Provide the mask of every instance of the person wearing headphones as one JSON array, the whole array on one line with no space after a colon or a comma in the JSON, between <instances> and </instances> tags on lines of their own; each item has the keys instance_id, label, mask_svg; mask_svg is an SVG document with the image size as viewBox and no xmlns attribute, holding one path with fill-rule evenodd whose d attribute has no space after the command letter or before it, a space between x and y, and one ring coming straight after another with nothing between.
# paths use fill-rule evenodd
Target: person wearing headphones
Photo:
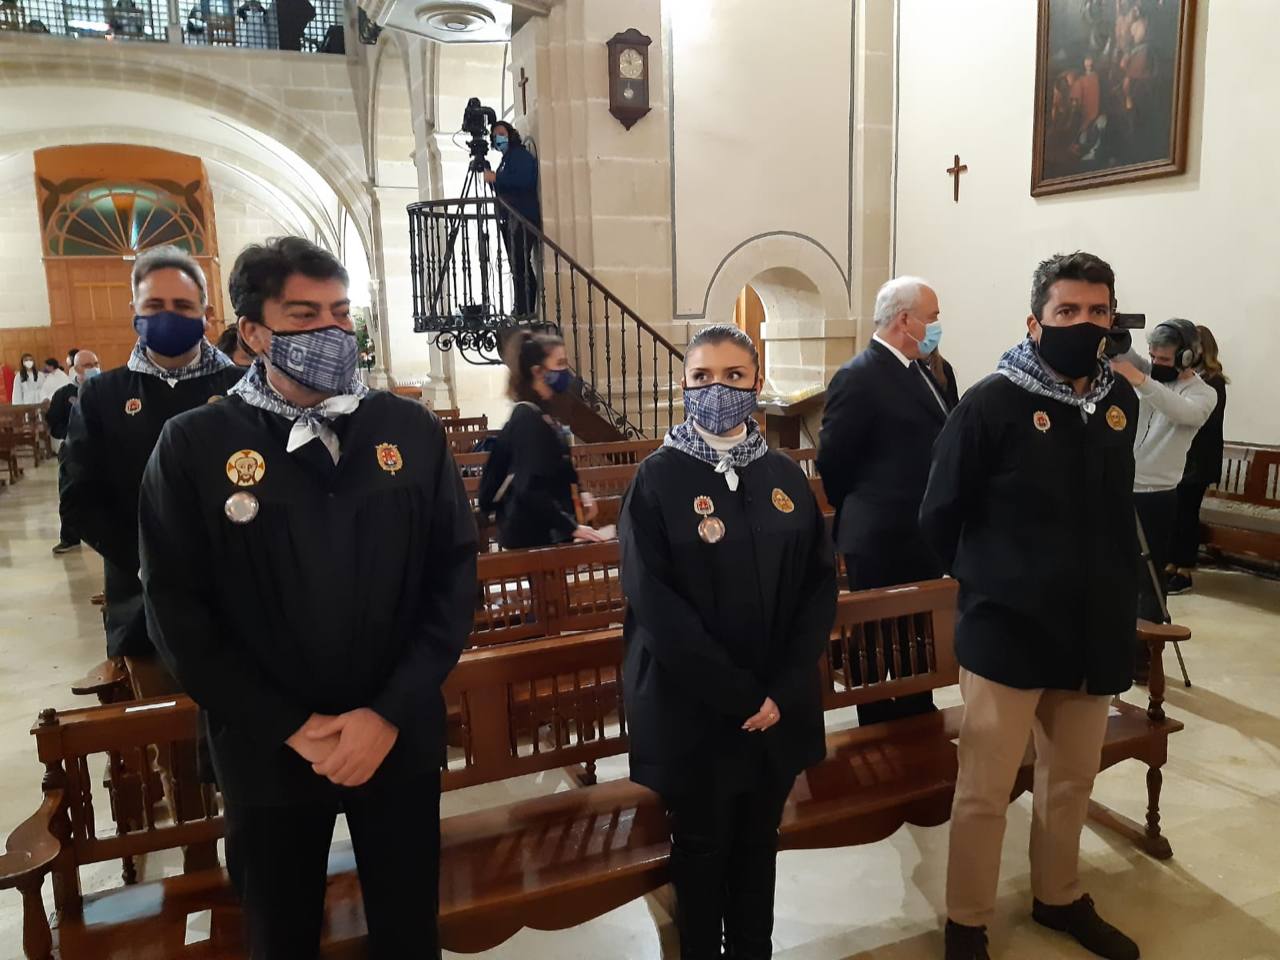
<instances>
[{"instance_id":1,"label":"person wearing headphones","mask_svg":"<svg viewBox=\"0 0 1280 960\"><path fill-rule=\"evenodd\" d=\"M1184 472L1188 450L1198 431L1207 422L1219 402L1216 391L1195 372L1201 353L1200 337L1194 322L1175 317L1157 325L1148 336L1150 361L1145 360L1132 351L1112 362L1113 370L1131 383L1139 399L1138 421L1134 444L1135 466L1134 503L1147 540L1151 562L1163 578L1177 515L1177 489ZM1157 622L1164 621L1161 598L1144 563L1139 580L1139 617ZM1148 666L1146 645L1138 643L1135 680L1145 682Z\"/></svg>"}]
</instances>

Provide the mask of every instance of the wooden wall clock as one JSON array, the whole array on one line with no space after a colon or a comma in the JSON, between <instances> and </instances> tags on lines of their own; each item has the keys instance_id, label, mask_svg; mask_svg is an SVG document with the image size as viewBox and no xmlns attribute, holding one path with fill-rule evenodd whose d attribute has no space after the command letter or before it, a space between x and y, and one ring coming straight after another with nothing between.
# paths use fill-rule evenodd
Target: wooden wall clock
<instances>
[{"instance_id":1,"label":"wooden wall clock","mask_svg":"<svg viewBox=\"0 0 1280 960\"><path fill-rule=\"evenodd\" d=\"M608 51L610 98L610 112L627 130L650 111L650 88L649 49L652 39L632 28L613 36L607 43Z\"/></svg>"}]
</instances>

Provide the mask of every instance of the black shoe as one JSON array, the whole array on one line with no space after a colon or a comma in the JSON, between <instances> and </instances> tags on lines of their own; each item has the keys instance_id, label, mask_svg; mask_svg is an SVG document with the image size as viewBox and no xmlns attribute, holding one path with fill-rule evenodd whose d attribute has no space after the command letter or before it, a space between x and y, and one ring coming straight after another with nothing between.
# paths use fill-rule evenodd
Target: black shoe
<instances>
[{"instance_id":1,"label":"black shoe","mask_svg":"<svg viewBox=\"0 0 1280 960\"><path fill-rule=\"evenodd\" d=\"M69 543L61 541L52 548L53 555L59 555L67 553L77 549L82 545L79 542L75 543Z\"/></svg>"},{"instance_id":2,"label":"black shoe","mask_svg":"<svg viewBox=\"0 0 1280 960\"><path fill-rule=\"evenodd\" d=\"M974 927L958 924L948 919L945 928L945 960L990 960L986 930L983 926Z\"/></svg>"},{"instance_id":3,"label":"black shoe","mask_svg":"<svg viewBox=\"0 0 1280 960\"><path fill-rule=\"evenodd\" d=\"M1089 951L1108 960L1138 960L1140 954L1137 944L1098 916L1092 898L1086 894L1073 903L1062 906L1051 906L1034 899L1032 915L1034 920L1044 926L1068 934Z\"/></svg>"},{"instance_id":4,"label":"black shoe","mask_svg":"<svg viewBox=\"0 0 1280 960\"><path fill-rule=\"evenodd\" d=\"M1180 595L1190 592L1193 586L1193 581L1190 576L1180 573L1174 573L1168 578L1167 585L1167 595Z\"/></svg>"}]
</instances>

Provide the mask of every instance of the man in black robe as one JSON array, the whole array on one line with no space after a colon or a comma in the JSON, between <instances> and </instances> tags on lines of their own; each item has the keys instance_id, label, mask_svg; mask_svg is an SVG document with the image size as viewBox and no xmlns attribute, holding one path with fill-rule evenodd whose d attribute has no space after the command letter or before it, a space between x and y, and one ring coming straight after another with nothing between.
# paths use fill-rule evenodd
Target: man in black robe
<instances>
[{"instance_id":1,"label":"man in black robe","mask_svg":"<svg viewBox=\"0 0 1280 960\"><path fill-rule=\"evenodd\" d=\"M875 310L876 333L867 348L843 366L831 380L820 437L817 464L828 500L837 509L836 542L845 557L849 590L875 589L941 577L944 571L919 531L918 514L928 476L932 445L946 421L951 405L920 359L935 347L940 331L938 296L924 280L899 276L878 291ZM925 692L857 707L861 726L933 710L932 693ZM886 643L879 652L890 670L896 658L903 666L902 675L909 675L913 652L905 639L896 652ZM878 663L868 666L869 680L881 679Z\"/></svg>"},{"instance_id":2,"label":"man in black robe","mask_svg":"<svg viewBox=\"0 0 1280 960\"><path fill-rule=\"evenodd\" d=\"M179 690L159 661L147 632L139 577L137 497L143 470L165 423L173 416L208 403L211 397L224 395L243 373L205 340L209 308L205 276L195 259L173 246L148 249L136 259L132 273L134 328L140 336L126 365L84 381L72 411L60 457L60 511L72 529L103 557L105 575L107 655L127 658L138 696L164 695Z\"/></svg>"},{"instance_id":3,"label":"man in black robe","mask_svg":"<svg viewBox=\"0 0 1280 960\"><path fill-rule=\"evenodd\" d=\"M243 903L254 958L315 957L319 948L330 841L337 813L345 813L356 851L372 958L436 957L439 773L443 757L445 713L440 686L457 661L470 629L475 599L477 536L465 493L439 421L424 407L386 392L368 390L356 377L356 350L345 271L334 257L304 239L288 237L245 249L231 273L230 288L242 334L258 358L229 398L177 419L167 427L148 466L140 498L142 565L149 623L163 656L205 714L213 762L226 805L228 870Z\"/></svg>"},{"instance_id":4,"label":"man in black robe","mask_svg":"<svg viewBox=\"0 0 1280 960\"><path fill-rule=\"evenodd\" d=\"M1113 373L1102 352L1114 309L1114 274L1107 263L1087 253L1047 259L1035 273L1027 338L1004 355L996 372L969 390L939 436L920 516L922 530L960 586L956 647L965 712L958 745L959 770L951 818L945 955L948 960L988 960L986 927L994 915L1007 807L1031 735L1037 757L1030 853L1034 918L1040 924L1067 933L1095 954L1114 960L1138 960L1137 945L1100 918L1079 880L1078 846L1100 760L1111 697L1130 687L1136 613L1137 540L1133 509L1133 441L1139 404L1131 386Z\"/></svg>"},{"instance_id":5,"label":"man in black robe","mask_svg":"<svg viewBox=\"0 0 1280 960\"><path fill-rule=\"evenodd\" d=\"M83 383L101 373L99 359L91 350L75 351L71 365L73 380L57 390L52 396L46 417L51 437L58 441L57 455L60 462L63 456L63 442L66 438L72 411L78 401L78 395ZM81 544L81 539L69 522L61 501L59 505L60 525L60 535L58 543L52 548L53 554L59 555L78 549Z\"/></svg>"}]
</instances>

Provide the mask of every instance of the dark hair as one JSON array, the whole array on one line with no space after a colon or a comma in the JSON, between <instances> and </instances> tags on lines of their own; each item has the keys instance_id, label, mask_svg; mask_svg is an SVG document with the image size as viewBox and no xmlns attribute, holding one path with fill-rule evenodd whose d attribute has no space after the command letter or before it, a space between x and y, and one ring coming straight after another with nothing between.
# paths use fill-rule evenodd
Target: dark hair
<instances>
[{"instance_id":1,"label":"dark hair","mask_svg":"<svg viewBox=\"0 0 1280 960\"><path fill-rule=\"evenodd\" d=\"M268 239L264 244L256 244L246 247L235 260L228 282L230 296L236 316L262 323L263 302L279 297L288 278L297 273L315 279L338 279L344 284L349 283L348 273L341 263L328 251L301 237L287 236Z\"/></svg>"},{"instance_id":2,"label":"dark hair","mask_svg":"<svg viewBox=\"0 0 1280 960\"><path fill-rule=\"evenodd\" d=\"M496 136L498 126L504 127L507 131L510 146L521 146L523 143L523 139L517 129L511 124L505 120L501 120L491 126L491 133Z\"/></svg>"},{"instance_id":3,"label":"dark hair","mask_svg":"<svg viewBox=\"0 0 1280 960\"><path fill-rule=\"evenodd\" d=\"M33 368L29 378L25 365L25 359L30 358L34 365L35 356L29 352L25 352L20 356L19 371L19 378L21 382L25 382L29 379L34 380L38 379L38 372Z\"/></svg>"},{"instance_id":4,"label":"dark hair","mask_svg":"<svg viewBox=\"0 0 1280 960\"><path fill-rule=\"evenodd\" d=\"M46 359L44 363L45 367L51 366L59 370L63 369L61 365L56 359L51 357Z\"/></svg>"},{"instance_id":5,"label":"dark hair","mask_svg":"<svg viewBox=\"0 0 1280 960\"><path fill-rule=\"evenodd\" d=\"M80 348L76 347L71 347L67 352L67 356L70 361L73 366L76 353L80 352Z\"/></svg>"},{"instance_id":6,"label":"dark hair","mask_svg":"<svg viewBox=\"0 0 1280 960\"><path fill-rule=\"evenodd\" d=\"M1229 384L1230 380L1225 374L1220 360L1218 342L1210 329L1203 325L1197 325L1201 348L1201 357L1199 365L1199 370L1207 379L1220 378L1224 384Z\"/></svg>"},{"instance_id":7,"label":"dark hair","mask_svg":"<svg viewBox=\"0 0 1280 960\"><path fill-rule=\"evenodd\" d=\"M722 323L709 326L702 329L688 342L685 352L686 367L689 357L696 348L706 345L716 345L727 342L735 344L750 354L753 364L759 370L759 358L757 349L750 336L736 326Z\"/></svg>"},{"instance_id":8,"label":"dark hair","mask_svg":"<svg viewBox=\"0 0 1280 960\"><path fill-rule=\"evenodd\" d=\"M1108 287L1112 310L1116 305L1114 271L1108 263L1095 255L1080 250L1070 254L1058 254L1040 263L1033 276L1031 295L1031 312L1039 322L1042 318L1042 312L1049 299L1049 292L1053 284L1061 280L1073 280L1096 284L1104 284Z\"/></svg>"},{"instance_id":9,"label":"dark hair","mask_svg":"<svg viewBox=\"0 0 1280 960\"><path fill-rule=\"evenodd\" d=\"M547 357L555 348L564 346L564 338L552 333L533 333L525 329L512 335L505 347L504 358L510 371L508 394L516 402L526 401L541 405L543 401L533 387L533 368L545 365Z\"/></svg>"}]
</instances>

